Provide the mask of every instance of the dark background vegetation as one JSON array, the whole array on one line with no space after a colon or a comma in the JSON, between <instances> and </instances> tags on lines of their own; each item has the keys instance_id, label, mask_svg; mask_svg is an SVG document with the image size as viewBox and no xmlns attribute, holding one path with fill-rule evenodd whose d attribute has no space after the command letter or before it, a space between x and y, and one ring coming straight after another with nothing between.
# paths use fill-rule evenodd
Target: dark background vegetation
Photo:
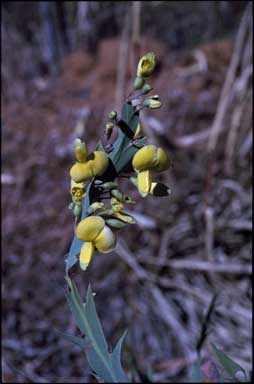
<instances>
[{"instance_id":1,"label":"dark background vegetation","mask_svg":"<svg viewBox=\"0 0 254 384\"><path fill-rule=\"evenodd\" d=\"M85 274L76 266L71 274L84 296L89 282L96 293L96 304L108 342L112 346L127 327L128 331L123 354L123 365L137 383L149 372L155 381L187 381L195 355L195 343L198 338L202 316L215 290L220 292L210 335L203 351L203 376L216 381L214 362L209 345L211 340L250 372L251 368L251 266L252 196L252 5L244 1L150 1L138 2L53 2L2 2L2 100L2 255L3 287L2 354L3 382L87 382L96 380L90 376L85 358L78 348L60 338L55 329L75 334L76 327L64 296L64 260L73 236L73 216L67 208L70 201L69 188L69 170L74 161L72 142L79 135L92 151L103 134L107 113L119 107L130 90L138 58L142 53L153 51L159 56L159 64L151 80L156 94L161 94L163 109L144 113L142 123L149 142L163 146L173 159L174 168L158 177L172 189L171 197L142 199L129 184L123 186L137 202L135 208L138 224L120 231L117 249L110 254L97 254Z\"/></svg>"}]
</instances>

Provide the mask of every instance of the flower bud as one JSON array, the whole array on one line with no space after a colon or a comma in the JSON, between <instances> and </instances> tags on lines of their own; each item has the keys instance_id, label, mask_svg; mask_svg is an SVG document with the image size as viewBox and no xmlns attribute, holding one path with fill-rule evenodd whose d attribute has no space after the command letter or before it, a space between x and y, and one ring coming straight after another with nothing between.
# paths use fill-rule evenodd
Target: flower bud
<instances>
[{"instance_id":1,"label":"flower bud","mask_svg":"<svg viewBox=\"0 0 254 384\"><path fill-rule=\"evenodd\" d=\"M118 212L114 212L114 217L126 223L130 224L134 224L136 223L135 219L131 216L123 213Z\"/></svg>"},{"instance_id":2,"label":"flower bud","mask_svg":"<svg viewBox=\"0 0 254 384\"><path fill-rule=\"evenodd\" d=\"M73 202L71 202L68 206L68 207L71 211L74 207L75 203Z\"/></svg>"},{"instance_id":3,"label":"flower bud","mask_svg":"<svg viewBox=\"0 0 254 384\"><path fill-rule=\"evenodd\" d=\"M141 89L143 86L145 82L145 80L141 77L136 77L135 81L134 82L134 89L137 90Z\"/></svg>"},{"instance_id":4,"label":"flower bud","mask_svg":"<svg viewBox=\"0 0 254 384\"><path fill-rule=\"evenodd\" d=\"M156 109L160 108L162 104L161 101L156 98L148 98L143 101L143 106L147 107L151 109Z\"/></svg>"},{"instance_id":5,"label":"flower bud","mask_svg":"<svg viewBox=\"0 0 254 384\"><path fill-rule=\"evenodd\" d=\"M108 115L109 119L114 121L115 120L117 119L117 112L115 111L111 111Z\"/></svg>"},{"instance_id":6,"label":"flower bud","mask_svg":"<svg viewBox=\"0 0 254 384\"><path fill-rule=\"evenodd\" d=\"M126 223L120 220L116 219L112 219L110 218L105 220L107 225L111 227L116 229L120 229L126 226L127 225L129 224L127 223Z\"/></svg>"},{"instance_id":7,"label":"flower bud","mask_svg":"<svg viewBox=\"0 0 254 384\"><path fill-rule=\"evenodd\" d=\"M103 209L101 210L105 210L105 207L103 202L95 202L91 204L88 209L87 213L90 214L91 214L97 211L98 210Z\"/></svg>"},{"instance_id":8,"label":"flower bud","mask_svg":"<svg viewBox=\"0 0 254 384\"><path fill-rule=\"evenodd\" d=\"M108 139L109 138L110 138L114 125L112 122L108 122L106 125L104 132Z\"/></svg>"},{"instance_id":9,"label":"flower bud","mask_svg":"<svg viewBox=\"0 0 254 384\"><path fill-rule=\"evenodd\" d=\"M150 52L140 58L137 69L137 76L140 77L149 77L152 73L155 67L156 63L156 57L154 53L152 52Z\"/></svg>"},{"instance_id":10,"label":"flower bud","mask_svg":"<svg viewBox=\"0 0 254 384\"><path fill-rule=\"evenodd\" d=\"M119 202L124 200L124 196L123 195L119 190L115 189L114 188L111 192L112 196L114 196L118 201L119 199Z\"/></svg>"},{"instance_id":11,"label":"flower bud","mask_svg":"<svg viewBox=\"0 0 254 384\"><path fill-rule=\"evenodd\" d=\"M75 203L74 207L73 208L73 213L75 217L79 217L81 213L82 209L82 205L79 203Z\"/></svg>"},{"instance_id":12,"label":"flower bud","mask_svg":"<svg viewBox=\"0 0 254 384\"><path fill-rule=\"evenodd\" d=\"M135 138L140 136L142 132L142 128L140 123L138 123L135 133L134 138L135 140Z\"/></svg>"},{"instance_id":13,"label":"flower bud","mask_svg":"<svg viewBox=\"0 0 254 384\"><path fill-rule=\"evenodd\" d=\"M100 187L102 187L104 189L113 189L117 187L118 187L118 183L116 182L106 182L100 185Z\"/></svg>"},{"instance_id":14,"label":"flower bud","mask_svg":"<svg viewBox=\"0 0 254 384\"><path fill-rule=\"evenodd\" d=\"M79 139L75 139L74 144L74 150L76 157L79 162L85 162L88 155L87 147L86 147L85 143L84 143Z\"/></svg>"},{"instance_id":15,"label":"flower bud","mask_svg":"<svg viewBox=\"0 0 254 384\"><path fill-rule=\"evenodd\" d=\"M145 84L142 89L142 94L147 94L148 93L153 89L151 85L147 84Z\"/></svg>"}]
</instances>

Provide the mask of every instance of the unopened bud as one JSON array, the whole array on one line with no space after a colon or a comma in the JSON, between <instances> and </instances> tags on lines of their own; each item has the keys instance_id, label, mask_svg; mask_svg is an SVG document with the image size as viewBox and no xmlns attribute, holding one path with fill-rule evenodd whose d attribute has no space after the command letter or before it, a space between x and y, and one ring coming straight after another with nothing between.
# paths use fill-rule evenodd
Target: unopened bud
<instances>
[{"instance_id":1,"label":"unopened bud","mask_svg":"<svg viewBox=\"0 0 254 384\"><path fill-rule=\"evenodd\" d=\"M106 125L105 129L104 131L107 137L110 138L114 125L112 122L108 122Z\"/></svg>"},{"instance_id":2,"label":"unopened bud","mask_svg":"<svg viewBox=\"0 0 254 384\"><path fill-rule=\"evenodd\" d=\"M157 60L155 54L152 52L150 52L140 58L137 69L137 76L140 77L147 77L151 75L154 70L156 63Z\"/></svg>"},{"instance_id":3,"label":"unopened bud","mask_svg":"<svg viewBox=\"0 0 254 384\"><path fill-rule=\"evenodd\" d=\"M73 209L73 213L75 217L81 216L80 215L82 210L82 206L83 205L76 203Z\"/></svg>"},{"instance_id":4,"label":"unopened bud","mask_svg":"<svg viewBox=\"0 0 254 384\"><path fill-rule=\"evenodd\" d=\"M82 141L79 139L75 139L74 144L74 149L76 157L79 162L85 162L87 158L88 154L87 148L84 142L80 142Z\"/></svg>"},{"instance_id":5,"label":"unopened bud","mask_svg":"<svg viewBox=\"0 0 254 384\"><path fill-rule=\"evenodd\" d=\"M134 136L134 139L140 136L142 132L142 128L140 123L138 123Z\"/></svg>"},{"instance_id":6,"label":"unopened bud","mask_svg":"<svg viewBox=\"0 0 254 384\"><path fill-rule=\"evenodd\" d=\"M114 121L115 120L117 119L117 112L115 111L111 111L108 115L109 119Z\"/></svg>"},{"instance_id":7,"label":"unopened bud","mask_svg":"<svg viewBox=\"0 0 254 384\"><path fill-rule=\"evenodd\" d=\"M147 94L148 93L153 89L151 85L147 84L145 84L142 89L142 94Z\"/></svg>"},{"instance_id":8,"label":"unopened bud","mask_svg":"<svg viewBox=\"0 0 254 384\"><path fill-rule=\"evenodd\" d=\"M73 202L71 202L68 207L71 211L74 207L75 203Z\"/></svg>"},{"instance_id":9,"label":"unopened bud","mask_svg":"<svg viewBox=\"0 0 254 384\"><path fill-rule=\"evenodd\" d=\"M100 187L102 187L104 189L113 189L118 187L118 183L116 182L106 182L100 185Z\"/></svg>"},{"instance_id":10,"label":"unopened bud","mask_svg":"<svg viewBox=\"0 0 254 384\"><path fill-rule=\"evenodd\" d=\"M95 202L91 204L88 209L87 213L90 214L91 214L100 209L105 210L105 207L103 202Z\"/></svg>"},{"instance_id":11,"label":"unopened bud","mask_svg":"<svg viewBox=\"0 0 254 384\"><path fill-rule=\"evenodd\" d=\"M113 189L111 192L112 196L113 196L121 202L124 198L123 194L118 190L117 189Z\"/></svg>"},{"instance_id":12,"label":"unopened bud","mask_svg":"<svg viewBox=\"0 0 254 384\"><path fill-rule=\"evenodd\" d=\"M143 101L143 105L146 107L153 109L155 109L160 108L162 104L158 97L156 95L156 98L152 97L154 98L148 98Z\"/></svg>"},{"instance_id":13,"label":"unopened bud","mask_svg":"<svg viewBox=\"0 0 254 384\"><path fill-rule=\"evenodd\" d=\"M107 225L108 225L113 228L118 229L120 229L126 226L127 225L129 224L127 223L126 223L117 219L106 219L105 221Z\"/></svg>"},{"instance_id":14,"label":"unopened bud","mask_svg":"<svg viewBox=\"0 0 254 384\"><path fill-rule=\"evenodd\" d=\"M137 90L141 89L143 86L145 82L144 78L140 77L136 77L135 81L134 82L134 89Z\"/></svg>"}]
</instances>

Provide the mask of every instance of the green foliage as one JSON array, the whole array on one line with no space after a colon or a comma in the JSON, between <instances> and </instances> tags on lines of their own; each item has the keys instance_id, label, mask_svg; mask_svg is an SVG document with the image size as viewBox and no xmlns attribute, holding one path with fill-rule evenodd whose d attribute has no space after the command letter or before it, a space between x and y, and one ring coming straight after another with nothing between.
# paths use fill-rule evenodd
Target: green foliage
<instances>
[{"instance_id":1,"label":"green foliage","mask_svg":"<svg viewBox=\"0 0 254 384\"><path fill-rule=\"evenodd\" d=\"M225 371L230 377L228 377L224 379L237 380L236 375L239 371L243 373L244 374L245 382L247 382L248 381L246 373L244 369L223 352L217 348L214 344L211 344L212 346L213 351L216 358Z\"/></svg>"},{"instance_id":2,"label":"green foliage","mask_svg":"<svg viewBox=\"0 0 254 384\"><path fill-rule=\"evenodd\" d=\"M82 304L82 301L75 285L68 276L66 277L67 285L66 297L70 308L80 330L85 335L85 339L79 338L64 334L64 337L84 349L89 365L96 376L106 382L111 382L115 383L122 382L128 383L129 381L123 370L121 364L121 355L122 345L126 332L122 336L118 341L112 353L109 353L105 337L96 310L92 292L90 285L88 288L86 302Z\"/></svg>"}]
</instances>

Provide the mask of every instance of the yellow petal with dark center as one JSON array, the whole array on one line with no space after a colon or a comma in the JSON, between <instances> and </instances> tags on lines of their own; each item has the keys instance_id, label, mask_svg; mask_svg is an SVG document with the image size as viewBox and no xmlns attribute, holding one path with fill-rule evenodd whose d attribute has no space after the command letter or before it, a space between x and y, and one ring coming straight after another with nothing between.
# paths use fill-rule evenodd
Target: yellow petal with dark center
<instances>
[{"instance_id":1,"label":"yellow petal with dark center","mask_svg":"<svg viewBox=\"0 0 254 384\"><path fill-rule=\"evenodd\" d=\"M80 266L82 270L86 270L87 267L91 259L94 254L95 250L94 244L91 242L85 242L81 249L80 254Z\"/></svg>"},{"instance_id":2,"label":"yellow petal with dark center","mask_svg":"<svg viewBox=\"0 0 254 384\"><path fill-rule=\"evenodd\" d=\"M138 186L139 193L144 197L147 196L150 190L152 182L151 174L150 171L142 171L144 172L139 172L137 176Z\"/></svg>"},{"instance_id":3,"label":"yellow petal with dark center","mask_svg":"<svg viewBox=\"0 0 254 384\"><path fill-rule=\"evenodd\" d=\"M79 223L76 229L76 234L77 238L81 240L90 242L95 240L105 226L105 222L103 218L99 216L92 216L86 218Z\"/></svg>"},{"instance_id":4,"label":"yellow petal with dark center","mask_svg":"<svg viewBox=\"0 0 254 384\"><path fill-rule=\"evenodd\" d=\"M116 243L117 240L115 235L108 226L105 226L101 232L96 238L94 242L95 246L98 250L99 252L104 253L108 253L112 251L115 247Z\"/></svg>"}]
</instances>

